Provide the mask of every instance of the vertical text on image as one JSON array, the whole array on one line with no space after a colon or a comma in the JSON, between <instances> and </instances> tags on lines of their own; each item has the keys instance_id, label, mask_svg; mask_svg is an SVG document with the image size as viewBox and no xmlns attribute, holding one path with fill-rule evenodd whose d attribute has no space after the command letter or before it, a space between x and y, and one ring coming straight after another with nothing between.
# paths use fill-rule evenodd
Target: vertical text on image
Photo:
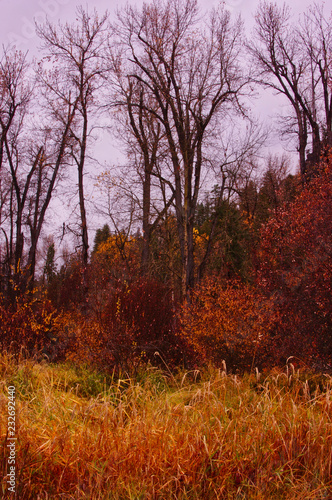
<instances>
[{"instance_id":1,"label":"vertical text on image","mask_svg":"<svg viewBox=\"0 0 332 500\"><path fill-rule=\"evenodd\" d=\"M8 455L7 462L7 481L8 489L11 493L15 493L16 485L16 439L17 441L16 432L16 409L15 386L10 386L7 388L8 392L8 401L7 406L8 410L7 427L7 444L6 446Z\"/></svg>"}]
</instances>

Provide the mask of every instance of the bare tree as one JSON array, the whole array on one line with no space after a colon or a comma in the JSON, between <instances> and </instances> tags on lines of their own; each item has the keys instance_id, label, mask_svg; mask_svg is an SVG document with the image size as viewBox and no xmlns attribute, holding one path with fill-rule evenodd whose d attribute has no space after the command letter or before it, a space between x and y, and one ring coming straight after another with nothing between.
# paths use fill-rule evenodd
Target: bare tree
<instances>
[{"instance_id":1,"label":"bare tree","mask_svg":"<svg viewBox=\"0 0 332 500\"><path fill-rule=\"evenodd\" d=\"M33 288L35 277L36 259L38 242L44 225L46 213L60 177L60 169L68 163L68 158L71 148L70 133L71 125L74 119L76 110L77 102L67 102L67 111L64 122L57 123L54 119L52 134L49 128L43 129L41 143L37 152L32 149L31 154L32 158L36 158L36 165L35 174L32 180L30 192L27 201L27 208L25 218L25 224L28 226L30 234L30 244L27 258L26 271L26 280Z\"/></svg>"},{"instance_id":2,"label":"bare tree","mask_svg":"<svg viewBox=\"0 0 332 500\"><path fill-rule=\"evenodd\" d=\"M150 110L158 111L156 104L144 87L134 78L123 73L116 62L113 54L111 53L113 72L112 91L112 111L116 110L116 125L121 141L125 146L128 163L119 168L127 176L131 169L137 180L132 179L133 186L136 186L136 191L141 191L141 195L136 197L136 204L141 213L141 220L143 233L141 257L141 272L146 275L151 272L150 259L150 246L152 234L167 212L174 200L174 190L171 182L163 178L160 172L164 170L162 165L167 155L167 145L165 141L165 134L160 122Z\"/></svg>"},{"instance_id":3,"label":"bare tree","mask_svg":"<svg viewBox=\"0 0 332 500\"><path fill-rule=\"evenodd\" d=\"M332 72L331 64L332 60L332 18L327 19L324 14L323 4L313 4L304 15L299 28L298 33L306 50L307 57L310 62L310 66L312 82L312 111L321 127L323 142L332 147L332 88L331 86Z\"/></svg>"},{"instance_id":4,"label":"bare tree","mask_svg":"<svg viewBox=\"0 0 332 500\"><path fill-rule=\"evenodd\" d=\"M220 209L224 203L230 204L232 201L237 205L241 199L242 193L247 191L249 186L254 186L258 174L259 160L262 155L262 149L267 140L268 130L251 120L243 132L237 128L232 128L224 137L218 138L219 145L215 145L215 157L211 159L211 167L216 183L213 192L213 209L211 215L211 223L205 251L198 268L198 280L202 279L206 270L206 266L214 245L217 238L217 228Z\"/></svg>"},{"instance_id":5,"label":"bare tree","mask_svg":"<svg viewBox=\"0 0 332 500\"><path fill-rule=\"evenodd\" d=\"M317 162L320 156L323 142L322 135L327 137L328 143L331 139L331 89L329 88L331 48L331 25L324 17L322 8L316 5L309 10L300 25L291 24L291 10L284 4L281 8L274 3L263 1L256 12L256 22L255 37L248 46L251 53L260 70L258 80L263 86L271 88L286 97L291 105L296 122L296 132L298 136L298 147L301 173L304 180L311 165ZM311 137L311 152L307 160L307 150L309 137ZM325 108L325 117L321 114ZM288 120L288 124L292 125L292 121Z\"/></svg>"},{"instance_id":6,"label":"bare tree","mask_svg":"<svg viewBox=\"0 0 332 500\"><path fill-rule=\"evenodd\" d=\"M24 122L27 114L32 91L29 85L25 83L28 67L25 55L17 52L9 53L6 49L0 64L1 90L0 124L1 128L0 157L0 163L2 183L5 179L4 172L7 171L7 192L7 224L2 226L2 232L5 237L7 254L5 258L7 271L7 289L11 278L12 268L16 282L19 274L23 251L24 239L22 224L23 212L32 176L36 167L35 163L22 172L20 144Z\"/></svg>"},{"instance_id":7,"label":"bare tree","mask_svg":"<svg viewBox=\"0 0 332 500\"><path fill-rule=\"evenodd\" d=\"M133 179L129 176L124 177L120 175L117 167L109 169L98 176L97 183L101 196L98 196L98 200L95 205L96 211L111 223L111 232L109 236L113 233L115 237L115 243L121 257L127 269L129 276L131 271L129 268L127 256L127 246L133 233L134 227L137 220L138 207L140 203L139 199L132 185Z\"/></svg>"},{"instance_id":8,"label":"bare tree","mask_svg":"<svg viewBox=\"0 0 332 500\"><path fill-rule=\"evenodd\" d=\"M48 107L47 118L47 127L43 126L42 92L38 94L38 103L36 99L37 94L32 76L32 69L28 64L24 55L20 53L5 51L0 67L1 83L1 100L0 115L1 137L0 151L2 180L6 179L8 187L4 203L6 217L1 227L6 243L6 254L5 258L7 273L5 286L9 296L17 287L24 290L26 286L33 287L35 274L37 245L61 167L65 161L68 150L70 131L77 107L77 101L73 103L68 101L59 120L59 107L52 112ZM10 285L13 272L14 288ZM33 120L34 113L38 116L38 121ZM24 253L24 246L28 247Z\"/></svg>"},{"instance_id":9,"label":"bare tree","mask_svg":"<svg viewBox=\"0 0 332 500\"><path fill-rule=\"evenodd\" d=\"M65 88L70 89L71 101L77 103L77 111L70 129L72 158L77 168L82 250L83 265L87 267L89 243L84 191L84 174L86 165L88 144L93 126L93 114L99 110L98 93L103 84L106 71L104 55L104 47L108 36L107 23L107 12L100 19L96 11L91 14L80 7L77 11L77 21L75 25L60 24L56 27L49 22L42 26L37 26L37 32L43 43L43 47L56 71L52 72L58 76L58 80L48 81L44 78L45 84L51 92L66 103L68 98L67 94L63 92L65 81ZM59 77L61 77L61 85L59 86Z\"/></svg>"},{"instance_id":10,"label":"bare tree","mask_svg":"<svg viewBox=\"0 0 332 500\"><path fill-rule=\"evenodd\" d=\"M240 20L232 23L228 12L222 8L212 11L210 18L203 23L198 14L196 0L170 1L155 1L148 5L144 5L141 12L129 6L119 14L118 24L114 27L117 43L124 48L129 64L119 68L127 78L136 81L144 91L144 95L149 97L143 102L143 109L159 122L166 139L169 157L171 162L171 189L173 193L182 263L182 292L187 296L194 283L194 249L193 232L196 208L199 194L209 131L214 127L219 126L231 110L242 110L239 100L247 82L239 65L239 53L241 45L241 32L242 26ZM131 105L139 107L141 103L137 102Z\"/></svg>"}]
</instances>

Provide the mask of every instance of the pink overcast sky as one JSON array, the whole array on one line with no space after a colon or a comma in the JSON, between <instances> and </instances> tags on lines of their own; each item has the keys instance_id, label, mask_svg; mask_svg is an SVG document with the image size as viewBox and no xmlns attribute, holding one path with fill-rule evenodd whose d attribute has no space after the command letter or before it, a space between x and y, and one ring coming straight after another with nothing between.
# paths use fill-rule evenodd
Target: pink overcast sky
<instances>
[{"instance_id":1,"label":"pink overcast sky","mask_svg":"<svg viewBox=\"0 0 332 500\"><path fill-rule=\"evenodd\" d=\"M123 0L95 0L91 1L77 0L0 0L1 13L0 20L0 42L3 46L7 46L11 43L24 52L29 51L30 55L38 56L37 49L40 43L34 29L35 22L42 23L47 17L53 23L75 21L76 8L81 5L91 10L95 8L101 15L108 11L112 20L117 9L128 3L141 5L144 0L133 1ZM249 35L254 23L254 14L261 0L225 0L224 5L234 16L241 14L245 24L247 35ZM261 98L254 103L254 112L257 117L269 122L273 121L273 117L280 112L283 105L287 106L287 102L271 97L271 92L261 91ZM315 0L288 0L287 4L291 6L295 19L312 4ZM203 12L219 4L218 0L199 0ZM280 139L275 135L268 147L280 151ZM330 11L329 2L325 2L326 12ZM105 153L105 162L108 156L107 149L101 148ZM277 4L283 5L284 1L276 0ZM121 156L114 161L120 160ZM297 162L297 157L293 156Z\"/></svg>"},{"instance_id":2,"label":"pink overcast sky","mask_svg":"<svg viewBox=\"0 0 332 500\"><path fill-rule=\"evenodd\" d=\"M17 47L24 51L29 49L33 52L38 42L34 32L34 20L41 23L47 15L50 20L56 22L60 19L63 21L69 21L74 19L76 7L79 5L88 6L89 9L96 8L101 14L108 10L112 16L115 10L125 4L127 0L96 0L88 2L75 0L0 0L1 9L0 28L0 36L1 44L7 46L9 42L15 43ZM253 20L253 15L259 3L259 0L225 0L225 6L232 12L236 14L241 13L248 29L252 26ZM293 0L289 3L296 15L305 10L313 2L309 0ZM207 9L218 3L212 0L200 0L203 9ZM141 4L142 0L131 3ZM285 2L277 2L281 5Z\"/></svg>"}]
</instances>

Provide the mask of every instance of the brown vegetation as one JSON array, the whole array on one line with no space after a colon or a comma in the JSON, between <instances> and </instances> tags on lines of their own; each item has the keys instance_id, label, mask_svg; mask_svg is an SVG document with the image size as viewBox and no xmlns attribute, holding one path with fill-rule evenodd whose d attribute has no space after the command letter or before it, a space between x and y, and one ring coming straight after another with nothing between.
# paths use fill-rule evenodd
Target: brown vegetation
<instances>
[{"instance_id":1,"label":"brown vegetation","mask_svg":"<svg viewBox=\"0 0 332 500\"><path fill-rule=\"evenodd\" d=\"M289 364L287 370L241 377L228 375L222 370L183 372L171 378L150 367L138 373L135 379L114 379L104 374L68 365L51 366L27 361L16 362L3 354L1 361L1 385L15 384L19 419L17 449L18 478L17 483L18 497L23 500L52 498L101 499L212 499L217 500L241 498L261 499L322 499L331 497L332 447L331 381L329 376L319 377L297 371ZM2 443L5 439L6 415L3 411L0 422ZM6 406L6 394L2 388L0 399L2 407ZM1 460L2 473L6 473L6 460L3 454ZM2 481L2 498L6 499L6 484Z\"/></svg>"}]
</instances>

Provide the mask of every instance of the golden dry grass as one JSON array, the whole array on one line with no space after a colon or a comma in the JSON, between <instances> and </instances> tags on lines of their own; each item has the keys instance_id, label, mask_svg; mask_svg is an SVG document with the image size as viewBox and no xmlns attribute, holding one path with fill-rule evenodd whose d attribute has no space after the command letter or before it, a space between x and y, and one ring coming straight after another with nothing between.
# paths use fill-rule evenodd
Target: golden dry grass
<instances>
[{"instance_id":1,"label":"golden dry grass","mask_svg":"<svg viewBox=\"0 0 332 500\"><path fill-rule=\"evenodd\" d=\"M49 499L134 500L170 499L185 500L232 499L290 499L332 500L332 382L328 376L315 377L292 371L288 373L272 372L258 380L254 374L241 377L228 375L223 370L211 369L201 373L189 373L170 378L151 368L141 372L135 379L116 380L84 368L63 365L53 366L25 361L17 363L4 354L0 359L1 444L6 445L6 386L15 384L17 395L18 419L17 466L18 470L17 499ZM2 498L15 498L6 490L6 452L2 451Z\"/></svg>"}]
</instances>

